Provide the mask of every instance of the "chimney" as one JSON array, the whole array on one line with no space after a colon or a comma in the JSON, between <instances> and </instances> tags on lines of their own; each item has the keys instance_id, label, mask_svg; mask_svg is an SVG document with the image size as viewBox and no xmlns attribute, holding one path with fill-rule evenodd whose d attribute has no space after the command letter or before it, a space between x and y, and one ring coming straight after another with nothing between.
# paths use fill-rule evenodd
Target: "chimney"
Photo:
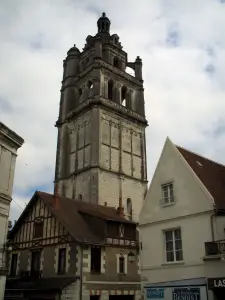
<instances>
[{"instance_id":1,"label":"chimney","mask_svg":"<svg viewBox=\"0 0 225 300\"><path fill-rule=\"evenodd\" d=\"M119 216L124 217L124 208L122 204L122 199L120 196L119 201L119 205L117 209L117 214L118 212Z\"/></svg>"},{"instance_id":2,"label":"chimney","mask_svg":"<svg viewBox=\"0 0 225 300\"><path fill-rule=\"evenodd\" d=\"M105 202L104 205L107 206L107 202Z\"/></svg>"},{"instance_id":3,"label":"chimney","mask_svg":"<svg viewBox=\"0 0 225 300\"><path fill-rule=\"evenodd\" d=\"M58 184L57 181L54 185L54 195L58 197L59 197L59 191Z\"/></svg>"},{"instance_id":4,"label":"chimney","mask_svg":"<svg viewBox=\"0 0 225 300\"><path fill-rule=\"evenodd\" d=\"M56 182L54 186L54 187L53 203L52 204L55 209L58 210L59 208L59 198L60 198L59 194L58 183Z\"/></svg>"}]
</instances>

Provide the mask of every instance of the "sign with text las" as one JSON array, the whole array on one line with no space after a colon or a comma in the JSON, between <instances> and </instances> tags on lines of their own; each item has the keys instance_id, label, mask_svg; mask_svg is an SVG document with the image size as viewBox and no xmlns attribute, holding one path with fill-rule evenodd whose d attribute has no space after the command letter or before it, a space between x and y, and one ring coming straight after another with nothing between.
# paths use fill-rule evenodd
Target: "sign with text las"
<instances>
[{"instance_id":1,"label":"sign with text las","mask_svg":"<svg viewBox=\"0 0 225 300\"><path fill-rule=\"evenodd\" d=\"M173 300L200 300L200 288L174 288L173 291Z\"/></svg>"},{"instance_id":2,"label":"sign with text las","mask_svg":"<svg viewBox=\"0 0 225 300\"><path fill-rule=\"evenodd\" d=\"M225 288L225 278L211 278L213 279L208 279L208 284L209 288L213 289L214 288Z\"/></svg>"},{"instance_id":3,"label":"sign with text las","mask_svg":"<svg viewBox=\"0 0 225 300\"><path fill-rule=\"evenodd\" d=\"M147 299L164 299L164 289L160 288L159 289L155 288L151 288L147 289Z\"/></svg>"}]
</instances>

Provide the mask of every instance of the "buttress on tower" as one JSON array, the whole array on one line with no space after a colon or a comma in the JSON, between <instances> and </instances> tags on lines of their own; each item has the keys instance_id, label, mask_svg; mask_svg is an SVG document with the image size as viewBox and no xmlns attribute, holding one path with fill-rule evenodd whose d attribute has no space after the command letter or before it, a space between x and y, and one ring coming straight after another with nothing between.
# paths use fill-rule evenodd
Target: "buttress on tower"
<instances>
[{"instance_id":1,"label":"buttress on tower","mask_svg":"<svg viewBox=\"0 0 225 300\"><path fill-rule=\"evenodd\" d=\"M147 124L145 113L144 94L142 74L142 62L139 55L133 63L127 61L127 54L122 47L117 34L110 35L110 21L104 12L97 22L98 32L95 36L87 36L86 43L82 52L74 45L68 52L63 64L64 70L62 84L59 117L56 123L58 130L58 137L55 174L55 182L58 186L60 196L65 196L87 202L117 207L122 203L124 211L128 218L137 221L147 188L146 144L145 131ZM134 76L125 72L127 66L134 70Z\"/></svg>"}]
</instances>

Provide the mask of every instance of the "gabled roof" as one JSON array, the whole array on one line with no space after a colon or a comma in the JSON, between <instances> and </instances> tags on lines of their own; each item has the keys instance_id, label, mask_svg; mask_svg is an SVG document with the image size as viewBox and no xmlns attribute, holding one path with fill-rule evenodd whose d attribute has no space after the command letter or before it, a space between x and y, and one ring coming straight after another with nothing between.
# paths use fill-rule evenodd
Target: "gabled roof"
<instances>
[{"instance_id":1,"label":"gabled roof","mask_svg":"<svg viewBox=\"0 0 225 300\"><path fill-rule=\"evenodd\" d=\"M197 176L212 196L214 200L217 210L225 210L225 166L190 151L179 146L175 146L187 162Z\"/></svg>"},{"instance_id":2,"label":"gabled roof","mask_svg":"<svg viewBox=\"0 0 225 300\"><path fill-rule=\"evenodd\" d=\"M119 215L116 209L112 207L97 205L68 198L56 196L45 192L36 191L34 195L23 212L11 231L9 233L8 237L10 240L15 233L20 227L24 220L24 219L38 199L41 199L44 203L50 209L52 213L58 220L68 231L74 238L77 242L95 244L100 244L105 242L101 234L99 234L93 229L93 225L89 223L85 215L93 216L93 218L100 219L106 221L111 221L125 223L130 223L135 225L135 223L127 220Z\"/></svg>"}]
</instances>

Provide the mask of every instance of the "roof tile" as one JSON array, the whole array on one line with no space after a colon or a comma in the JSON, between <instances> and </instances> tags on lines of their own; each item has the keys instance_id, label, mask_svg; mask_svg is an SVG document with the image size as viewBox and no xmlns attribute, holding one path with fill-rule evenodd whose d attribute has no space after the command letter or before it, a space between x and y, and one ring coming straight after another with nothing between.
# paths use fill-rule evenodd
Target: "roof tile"
<instances>
[{"instance_id":1,"label":"roof tile","mask_svg":"<svg viewBox=\"0 0 225 300\"><path fill-rule=\"evenodd\" d=\"M214 199L217 210L225 210L225 166L190 151L179 146L175 146L187 162L197 176L212 196Z\"/></svg>"}]
</instances>

